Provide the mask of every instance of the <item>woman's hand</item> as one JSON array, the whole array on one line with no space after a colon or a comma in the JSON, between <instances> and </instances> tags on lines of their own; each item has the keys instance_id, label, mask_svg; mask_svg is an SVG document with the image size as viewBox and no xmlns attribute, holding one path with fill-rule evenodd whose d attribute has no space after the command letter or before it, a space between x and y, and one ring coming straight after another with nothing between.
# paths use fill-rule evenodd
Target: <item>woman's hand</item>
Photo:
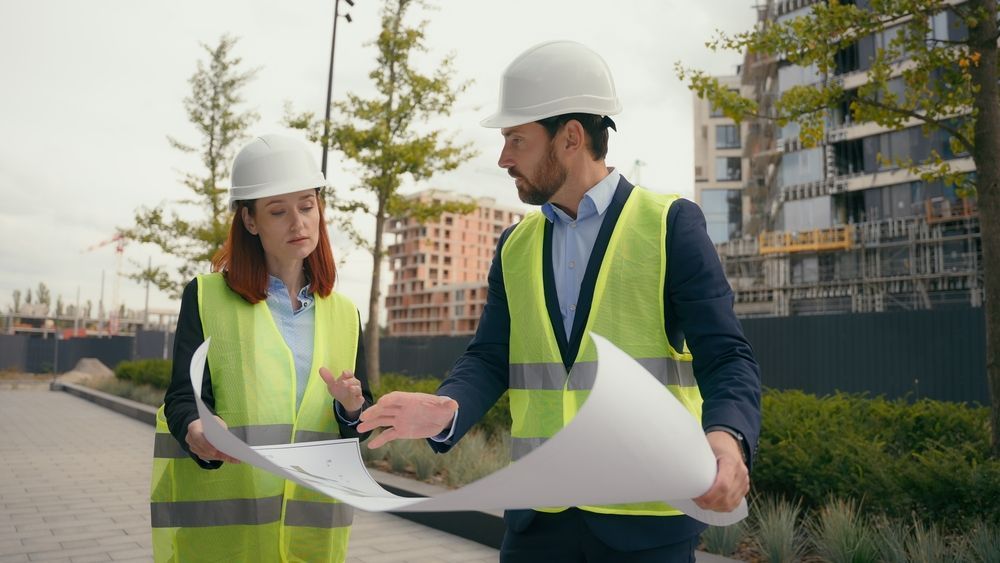
<instances>
[{"instance_id":1,"label":"woman's hand","mask_svg":"<svg viewBox=\"0 0 1000 563\"><path fill-rule=\"evenodd\" d=\"M194 454L204 461L220 461L239 464L239 460L229 456L218 450L209 442L205 436L201 419L196 419L189 424L186 439L190 452ZM219 417L215 416L219 424L224 428L228 428L227 424Z\"/></svg>"},{"instance_id":2,"label":"woman's hand","mask_svg":"<svg viewBox=\"0 0 1000 563\"><path fill-rule=\"evenodd\" d=\"M319 371L320 376L326 383L329 393L342 407L344 416L349 420L358 420L364 401L361 383L352 372L346 370L341 373L340 377L335 379L332 374L327 368L323 367Z\"/></svg>"}]
</instances>

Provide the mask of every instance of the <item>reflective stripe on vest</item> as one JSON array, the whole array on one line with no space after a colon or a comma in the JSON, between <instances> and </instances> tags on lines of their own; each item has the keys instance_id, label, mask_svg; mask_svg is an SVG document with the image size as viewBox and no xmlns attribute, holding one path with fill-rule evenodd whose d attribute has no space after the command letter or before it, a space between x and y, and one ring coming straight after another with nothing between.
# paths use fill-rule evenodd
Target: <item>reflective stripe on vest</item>
<instances>
[{"instance_id":1,"label":"reflective stripe on vest","mask_svg":"<svg viewBox=\"0 0 1000 563\"><path fill-rule=\"evenodd\" d=\"M225 464L217 470L202 470L169 434L162 406L157 417L151 498L154 555L157 561L204 559L252 561L344 561L353 513L351 507L245 464ZM354 369L358 337L358 312L349 300L335 293L316 299L313 362L303 399L297 410L294 360L264 302L251 305L229 289L219 274L198 277L199 310L205 336L213 337L208 357L216 411L234 434L252 446L339 438L332 400L317 370L323 365L335 373Z\"/></svg>"},{"instance_id":2,"label":"reflective stripe on vest","mask_svg":"<svg viewBox=\"0 0 1000 563\"><path fill-rule=\"evenodd\" d=\"M580 348L570 373L566 372L548 313L543 283L543 253L545 218L541 213L531 213L514 228L500 252L511 322L509 388L512 423L512 459L517 460L537 448L572 420L588 396L596 376L597 359L590 332L601 334L634 358L683 403L696 418L701 417L701 399L691 365L691 353L674 350L666 337L663 292L667 266L665 243L667 211L676 197L654 194L636 186L630 195L615 226L596 280L592 304ZM679 511L661 502L606 506L584 506L580 509L603 513L643 515L680 515Z\"/></svg>"}]
</instances>

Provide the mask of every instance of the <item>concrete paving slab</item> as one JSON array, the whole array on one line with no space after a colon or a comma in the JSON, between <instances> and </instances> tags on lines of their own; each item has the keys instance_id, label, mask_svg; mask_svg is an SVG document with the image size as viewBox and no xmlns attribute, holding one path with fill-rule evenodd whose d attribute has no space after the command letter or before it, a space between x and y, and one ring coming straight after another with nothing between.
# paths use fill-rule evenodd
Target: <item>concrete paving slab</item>
<instances>
[{"instance_id":1,"label":"concrete paving slab","mask_svg":"<svg viewBox=\"0 0 1000 563\"><path fill-rule=\"evenodd\" d=\"M153 427L66 393L49 391L42 385L0 389L0 481L0 562L51 561L152 561L148 499ZM466 553L465 562L497 561L497 550L387 514L357 511L347 558L352 563L386 562L399 563L414 560L433 560L436 554ZM392 544L407 546L405 550L395 550Z\"/></svg>"}]
</instances>

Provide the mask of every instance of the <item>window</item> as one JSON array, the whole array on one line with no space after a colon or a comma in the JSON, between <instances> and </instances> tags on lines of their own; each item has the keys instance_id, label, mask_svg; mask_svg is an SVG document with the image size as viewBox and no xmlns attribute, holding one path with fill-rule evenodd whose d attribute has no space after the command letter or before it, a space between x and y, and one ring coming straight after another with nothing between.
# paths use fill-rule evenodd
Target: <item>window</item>
<instances>
[{"instance_id":1,"label":"window","mask_svg":"<svg viewBox=\"0 0 1000 563\"><path fill-rule=\"evenodd\" d=\"M864 161L863 142L861 138L833 144L837 175L849 175L864 172Z\"/></svg>"},{"instance_id":2,"label":"window","mask_svg":"<svg viewBox=\"0 0 1000 563\"><path fill-rule=\"evenodd\" d=\"M737 181L741 180L741 174L742 162L740 157L717 157L716 162L716 181Z\"/></svg>"},{"instance_id":3,"label":"window","mask_svg":"<svg viewBox=\"0 0 1000 563\"><path fill-rule=\"evenodd\" d=\"M860 70L859 51L858 43L852 43L852 44L838 51L834 56L835 68L834 74L838 75Z\"/></svg>"},{"instance_id":4,"label":"window","mask_svg":"<svg viewBox=\"0 0 1000 563\"><path fill-rule=\"evenodd\" d=\"M708 233L712 241L716 243L724 242L740 235L742 226L742 203L740 190L714 189L706 189L701 192L701 206L705 215Z\"/></svg>"},{"instance_id":5,"label":"window","mask_svg":"<svg viewBox=\"0 0 1000 563\"><path fill-rule=\"evenodd\" d=\"M716 135L716 149L723 149L740 148L741 145L738 125L733 124L727 125L718 125L715 127Z\"/></svg>"}]
</instances>

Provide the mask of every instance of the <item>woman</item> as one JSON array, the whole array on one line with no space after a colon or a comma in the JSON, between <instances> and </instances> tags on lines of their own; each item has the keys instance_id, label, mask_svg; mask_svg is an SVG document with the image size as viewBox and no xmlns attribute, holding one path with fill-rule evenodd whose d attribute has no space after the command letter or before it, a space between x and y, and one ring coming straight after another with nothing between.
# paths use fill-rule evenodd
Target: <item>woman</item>
<instances>
[{"instance_id":1,"label":"woman","mask_svg":"<svg viewBox=\"0 0 1000 563\"><path fill-rule=\"evenodd\" d=\"M195 405L188 371L194 350L211 336L201 395L220 421L251 446L361 436L354 428L363 409L372 403L364 372L360 322L355 305L332 289L336 273L325 225L320 187L326 182L311 156L299 141L272 134L255 139L240 151L233 162L230 207L235 211L227 242L212 260L214 273L197 277L184 290L175 338L172 381L157 417L151 508L154 554L157 561L344 561L352 516L349 506L239 462L216 450L205 438Z\"/></svg>"}]
</instances>

